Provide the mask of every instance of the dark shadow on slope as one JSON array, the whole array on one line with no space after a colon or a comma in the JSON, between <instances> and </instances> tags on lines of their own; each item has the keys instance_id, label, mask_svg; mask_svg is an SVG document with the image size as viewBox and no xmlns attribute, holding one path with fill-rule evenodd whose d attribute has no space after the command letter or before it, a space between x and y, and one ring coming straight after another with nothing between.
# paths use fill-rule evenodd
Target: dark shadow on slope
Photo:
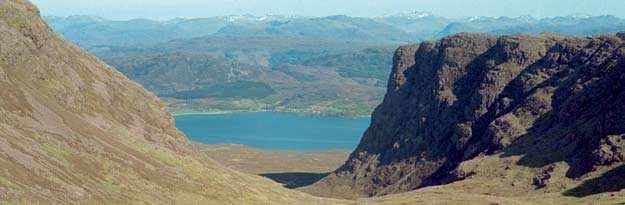
<instances>
[{"instance_id":1,"label":"dark shadow on slope","mask_svg":"<svg viewBox=\"0 0 625 205\"><path fill-rule=\"evenodd\" d=\"M622 54L618 53L608 57L601 65L595 65L588 62L599 52L612 53L616 50L620 49L623 45L616 48L606 48L606 43L602 43L595 52L587 56L581 55L575 57L570 64L577 65L567 77L563 78L558 74L554 75L554 79L546 81L547 85L553 85L552 80L558 81L565 79L555 91L552 100L553 110L537 119L526 135L522 136L508 148L504 150L502 157L523 155L518 164L530 167L540 167L560 161L566 161L572 167L566 172L566 177L578 178L593 170L593 166L607 165L612 162L602 162L605 164L594 164L592 152L600 147L601 140L607 136L623 133L625 129L619 126L625 121L622 115L620 102L625 99L622 90L625 86L619 73L623 71L625 64ZM579 81L584 82L589 82L586 87L591 88L576 93L572 92ZM590 78L597 78L602 80L589 81Z\"/></svg>"},{"instance_id":2,"label":"dark shadow on slope","mask_svg":"<svg viewBox=\"0 0 625 205\"><path fill-rule=\"evenodd\" d=\"M488 73L492 67L515 59L499 55L506 52L498 51L495 46L474 58L467 66L467 74L453 85L453 92L457 99L451 104L441 101L436 102L439 108L432 106L434 111L426 117L431 127L420 127L416 119L425 119L413 112L394 112L377 109L374 116L395 114L398 119L415 119L406 121L397 122L398 125L387 128L388 132L376 131L375 122L367 131L356 152L352 153L351 160L359 150L365 150L370 154L380 154L378 166L391 164L413 156L426 150L425 160L440 159L440 155L446 157L442 166L431 166L435 170L421 182L421 187L444 184L465 178L465 174L453 172L462 161L484 153L491 154L495 152L503 153L500 157L521 156L521 160L516 164L527 167L538 168L557 162L563 161L571 165L565 176L572 178L578 178L591 171L596 166L603 166L611 164L610 160L593 160L593 152L600 147L601 140L608 136L625 133L625 128L620 127L625 121L621 102L625 102L625 95L622 91L625 87L625 58L621 51L616 53L623 45L612 45L600 40L586 42L587 52L577 50L574 43L554 43L548 50L547 55L527 66L499 93L484 115L476 119L472 112L480 106L481 100L479 91L482 85L490 82ZM532 113L532 119L536 118L523 135L509 138L510 144L500 144L488 129L495 120L522 107L526 108L528 113ZM430 82L436 86L428 86L428 79L438 79L426 68L441 67L436 65L422 65L418 63L405 71L407 82L400 87L400 92L406 92L405 96L398 96L404 99L428 101L438 99L427 93L423 94L412 89L416 88L426 90L439 87L438 81ZM406 141L402 146L412 148L399 151L384 148L393 147L392 143L400 140L396 130L420 136L419 140ZM455 133L455 127L449 126L472 120L476 122L471 125L471 131L467 136L462 132ZM459 148L454 140L463 137L471 137ZM384 140L376 140L375 136L385 136ZM346 171L350 169L347 164L340 168ZM433 60L425 62L432 64L441 63ZM425 146L418 146L424 141L430 142ZM580 90L580 82L587 82L581 88L586 88ZM545 93L538 93L548 89L549 95ZM397 104L384 104L389 107ZM422 169L421 173L430 172ZM416 111L406 108L402 110Z\"/></svg>"},{"instance_id":3,"label":"dark shadow on slope","mask_svg":"<svg viewBox=\"0 0 625 205\"><path fill-rule=\"evenodd\" d=\"M598 178L587 180L577 187L566 191L564 194L566 196L581 197L585 197L591 195L607 192L616 192L621 190L625 188L625 170L625 165L621 166L607 172Z\"/></svg>"},{"instance_id":4,"label":"dark shadow on slope","mask_svg":"<svg viewBox=\"0 0 625 205\"><path fill-rule=\"evenodd\" d=\"M533 126L529 129L527 134L520 137L509 147L503 150L502 158L513 156L523 156L516 164L534 168L542 167L557 162L566 161L570 153L574 153L580 146L580 142L577 141L566 136L562 137L562 133L567 131L567 127L554 127L554 122L553 118L554 112L550 111L539 118L535 121Z\"/></svg>"},{"instance_id":5,"label":"dark shadow on slope","mask_svg":"<svg viewBox=\"0 0 625 205\"><path fill-rule=\"evenodd\" d=\"M289 173L271 173L259 174L262 176L284 185L284 187L291 189L302 187L314 184L316 182L330 174L328 173L312 173L294 172Z\"/></svg>"},{"instance_id":6,"label":"dark shadow on slope","mask_svg":"<svg viewBox=\"0 0 625 205\"><path fill-rule=\"evenodd\" d=\"M472 158L482 153L492 154L495 150L499 150L503 147L492 143L494 136L488 134L486 131L489 125L500 117L513 111L524 104L528 97L535 93L538 90L545 87L557 85L567 73L547 66L548 56L544 56L533 63L521 68L518 68L518 72L495 98L495 102L489 106L486 113L475 120L471 128L472 137L468 141L466 146L461 150L450 151L451 156L448 164L440 169L429 178L425 180L425 186L444 184L463 179L465 176L453 176L449 179L449 173L456 169L459 163L464 160ZM460 120L472 119L472 116L466 116L466 110L475 110L479 109L480 104L474 102L480 102L481 87L491 81L488 73L496 69L502 69L495 67L516 59L505 55L506 51L504 50L507 45L506 39L499 38L497 43L492 46L486 51L475 58L471 63L467 65L467 74L458 80L454 85L453 93L458 99L449 109L456 113L455 118L447 121L455 121L454 125L463 121ZM553 73L550 78L528 90L523 90L527 75L537 75L547 69L551 69ZM504 105L504 99L511 99L511 105ZM548 50L552 52L557 49L557 45L552 45ZM517 71L511 69L503 71L512 74ZM455 144L448 138L442 138L448 140L445 144ZM455 128L440 128L438 129L453 131ZM487 66L489 61L494 61L493 65ZM454 133L447 133L443 136L450 136ZM545 120L540 118L538 121Z\"/></svg>"},{"instance_id":7,"label":"dark shadow on slope","mask_svg":"<svg viewBox=\"0 0 625 205\"><path fill-rule=\"evenodd\" d=\"M625 132L625 128L621 127L625 119L622 114L622 105L618 102L625 102L625 95L622 91L625 86L623 73L625 66L625 58L621 50L625 45L621 44L614 45L600 39L589 43L598 46L588 53L575 52L568 61L563 62L548 55L525 68L520 74L507 85L488 109L487 113L480 117L472 127L472 137L467 144L476 146L477 149L458 152L472 157L484 151L488 153L502 149L502 145L492 144L494 136L486 132L489 125L496 119L514 111L525 103L532 103L532 112L539 113L549 106L540 101L529 101L531 96L540 89L555 87L551 101L552 110L541 114L524 135L512 140L512 144L502 150L502 157L522 156L517 165L537 168L561 161L567 162L571 167L565 175L571 178L579 178L594 170L594 167L609 165L619 160L609 158L609 154L605 155L606 159L596 159L595 152L607 136L618 135ZM471 107L473 94L468 91L478 90L485 77L485 70L472 68L473 63L479 63L480 57L499 60L497 55L488 56L488 52L477 58L469 66L468 79L481 79L471 81L459 80L458 83L469 89L457 85L453 93L458 93L457 107ZM452 155L447 167L443 167L426 180L441 183L448 183L444 177L448 175L449 171L455 169L460 158ZM551 73L548 78L526 90L527 80L524 75L538 75L546 72ZM562 55L570 52L565 45L556 44L549 49L549 53ZM585 89L575 92L580 82L585 82ZM508 107L501 103L504 98L512 99ZM567 65L564 68L554 65ZM594 78L601 80L590 80Z\"/></svg>"}]
</instances>

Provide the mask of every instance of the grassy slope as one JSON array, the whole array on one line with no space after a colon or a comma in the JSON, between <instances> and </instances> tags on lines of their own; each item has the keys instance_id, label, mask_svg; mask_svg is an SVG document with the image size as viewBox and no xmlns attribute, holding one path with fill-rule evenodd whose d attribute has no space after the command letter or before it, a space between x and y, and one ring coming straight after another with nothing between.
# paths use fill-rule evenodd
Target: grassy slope
<instances>
[{"instance_id":1,"label":"grassy slope","mask_svg":"<svg viewBox=\"0 0 625 205\"><path fill-rule=\"evenodd\" d=\"M566 178L564 174L567 168L566 163L560 163L555 165L552 171L548 171L550 175L548 187L537 188L533 185L536 174L546 171L542 168L529 168L515 164L521 158L517 156L509 157L503 157L499 155L494 156L481 157L465 162L461 166L463 171L475 174L464 180L445 185L425 188L416 191L363 200L368 203L377 204L411 204L415 203L440 204L620 204L625 202L625 190L601 193L581 197L569 196L567 192L589 181L602 177L609 168L599 171L584 182Z\"/></svg>"},{"instance_id":2,"label":"grassy slope","mask_svg":"<svg viewBox=\"0 0 625 205\"><path fill-rule=\"evenodd\" d=\"M43 203L68 204L132 203L141 204L198 204L261 204L328 203L328 200L318 199L305 194L284 189L279 185L263 178L239 173L223 167L196 152L184 136L174 128L172 117L165 111L164 103L138 85L78 48L63 41L46 26L38 15L38 10L28 2L20 0L0 1L0 101L0 161L0 201L20 204Z\"/></svg>"}]
</instances>

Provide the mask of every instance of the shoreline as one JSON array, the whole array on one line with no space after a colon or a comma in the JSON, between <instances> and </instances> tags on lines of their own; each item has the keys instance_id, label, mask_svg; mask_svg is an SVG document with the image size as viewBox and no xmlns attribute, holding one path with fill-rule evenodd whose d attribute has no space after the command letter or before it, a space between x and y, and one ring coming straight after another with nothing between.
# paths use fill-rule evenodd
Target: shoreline
<instances>
[{"instance_id":1,"label":"shoreline","mask_svg":"<svg viewBox=\"0 0 625 205\"><path fill-rule=\"evenodd\" d=\"M270 112L286 114L291 114L300 116L317 117L323 117L346 118L350 119L361 118L370 118L373 116L369 115L348 116L340 115L326 115L317 113L305 112L277 111L279 110L227 110L223 111L216 111L194 112L182 112L178 113L169 111L173 117L185 116L196 115L219 115L239 113L253 113Z\"/></svg>"},{"instance_id":2,"label":"shoreline","mask_svg":"<svg viewBox=\"0 0 625 205\"><path fill-rule=\"evenodd\" d=\"M233 110L231 111L215 111L197 112L184 112L178 113L174 112L170 112L174 117L179 116L198 115L219 115L237 113L256 112L272 112L268 110L258 111L243 111Z\"/></svg>"},{"instance_id":3,"label":"shoreline","mask_svg":"<svg viewBox=\"0 0 625 205\"><path fill-rule=\"evenodd\" d=\"M269 149L261 148L243 144L231 143L210 144L206 144L198 141L190 140L195 146L206 148L220 149L229 148L242 148L249 149L266 152L285 153L293 153L308 154L331 153L350 153L354 150L346 149L340 149L336 148L323 150L312 150L304 151L300 150L278 149Z\"/></svg>"}]
</instances>

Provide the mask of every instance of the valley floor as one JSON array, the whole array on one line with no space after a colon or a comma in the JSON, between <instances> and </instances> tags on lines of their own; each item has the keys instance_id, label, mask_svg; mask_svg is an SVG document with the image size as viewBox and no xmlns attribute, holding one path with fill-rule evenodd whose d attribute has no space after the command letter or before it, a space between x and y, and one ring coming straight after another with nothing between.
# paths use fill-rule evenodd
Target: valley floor
<instances>
[{"instance_id":1,"label":"valley floor","mask_svg":"<svg viewBox=\"0 0 625 205\"><path fill-rule=\"evenodd\" d=\"M256 149L243 145L230 144L216 145L196 144L208 157L217 161L223 165L229 168L247 173L260 175L282 184L288 188L297 188L307 186L321 179L344 163L349 154L349 151L343 150L333 150L324 152L312 153L306 153L286 151L269 151Z\"/></svg>"},{"instance_id":2,"label":"valley floor","mask_svg":"<svg viewBox=\"0 0 625 205\"><path fill-rule=\"evenodd\" d=\"M463 164L463 169L475 173L473 177L446 185L423 188L412 192L369 198L352 198L349 193L328 193L329 188L315 183L337 168L347 159L349 152L338 150L316 153L307 153L261 150L241 145L211 145L197 144L200 150L209 157L232 169L252 174L260 175L282 184L287 188L296 189L316 196L340 198L351 198L355 204L625 204L625 190L605 190L609 187L592 187L602 184L593 182L609 179L611 175L622 176L625 172L620 172L621 168L612 169L597 176L590 176L591 180L579 181L558 176L559 171L567 167L563 164L555 166L550 186L543 188L535 188L529 173L538 171L514 165L515 157L502 158L498 156L480 157ZM495 165L503 163L507 168ZM612 182L612 184L618 186L621 182ZM603 193L594 193L601 190Z\"/></svg>"}]
</instances>

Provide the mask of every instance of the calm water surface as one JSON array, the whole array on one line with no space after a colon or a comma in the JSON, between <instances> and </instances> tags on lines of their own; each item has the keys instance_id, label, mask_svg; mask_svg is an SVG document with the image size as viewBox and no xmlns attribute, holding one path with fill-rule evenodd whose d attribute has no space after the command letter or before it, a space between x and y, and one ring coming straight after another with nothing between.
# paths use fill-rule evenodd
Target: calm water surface
<instances>
[{"instance_id":1,"label":"calm water surface","mask_svg":"<svg viewBox=\"0 0 625 205\"><path fill-rule=\"evenodd\" d=\"M176 116L176 126L192 140L208 144L242 144L263 149L305 151L317 151L335 149L351 150L355 148L365 130L369 126L370 118L344 118L332 117L300 116L293 114L269 112L244 112L213 115L188 115Z\"/></svg>"}]
</instances>

